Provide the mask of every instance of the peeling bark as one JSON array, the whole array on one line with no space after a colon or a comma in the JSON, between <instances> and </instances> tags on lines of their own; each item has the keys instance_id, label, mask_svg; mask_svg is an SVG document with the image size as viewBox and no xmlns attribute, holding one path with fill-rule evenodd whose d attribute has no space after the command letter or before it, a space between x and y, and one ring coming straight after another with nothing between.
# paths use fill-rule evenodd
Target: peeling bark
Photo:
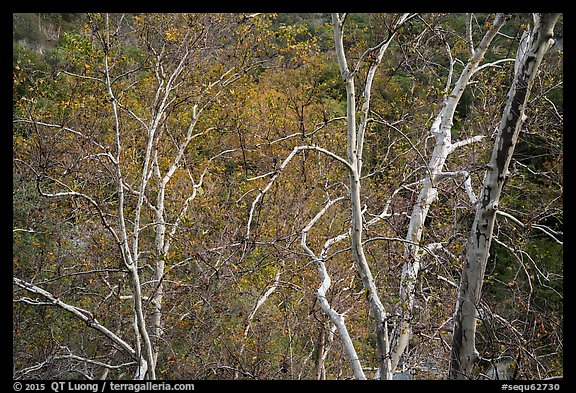
<instances>
[{"instance_id":1,"label":"peeling bark","mask_svg":"<svg viewBox=\"0 0 576 393\"><path fill-rule=\"evenodd\" d=\"M504 184L509 174L508 169L525 117L524 113L533 83L544 54L553 44L553 28L560 14L535 14L535 26L524 34L518 49L515 66L515 75L509 91L506 105L504 109L493 148L492 154L479 196L475 218L470 232L462 274L456 310L449 379L473 379L473 367L478 358L478 354L475 344L477 309L479 304L483 282L499 200Z\"/></svg>"},{"instance_id":2,"label":"peeling bark","mask_svg":"<svg viewBox=\"0 0 576 393\"><path fill-rule=\"evenodd\" d=\"M430 130L430 134L436 138L436 143L428 165L429 176L423 180L423 186L413 207L406 238L407 242L405 246L404 254L407 260L402 269L400 289L400 299L396 309L400 318L393 335L394 341L391 368L396 369L402 355L408 346L411 329L410 323L414 302L414 292L422 255L419 244L422 239L425 221L431 206L436 200L438 195L437 184L447 174L442 171L450 154L458 147L480 140L481 136L472 137L465 140L452 143L451 138L451 131L455 111L465 89L474 73L478 71L481 62L490 44L506 20L505 14L498 14L489 30L485 34L478 47L462 72L453 89L447 97Z\"/></svg>"}]
</instances>

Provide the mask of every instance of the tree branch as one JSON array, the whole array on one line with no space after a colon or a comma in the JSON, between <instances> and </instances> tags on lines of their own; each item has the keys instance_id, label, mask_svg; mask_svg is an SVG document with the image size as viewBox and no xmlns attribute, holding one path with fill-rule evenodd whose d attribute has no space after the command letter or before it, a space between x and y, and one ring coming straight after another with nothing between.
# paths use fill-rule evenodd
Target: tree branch
<instances>
[{"instance_id":1,"label":"tree branch","mask_svg":"<svg viewBox=\"0 0 576 393\"><path fill-rule=\"evenodd\" d=\"M480 71L486 68L491 67L497 66L499 64L506 62L513 62L516 60L513 58L504 58L506 59L501 59L490 63L486 63L480 66L474 70L472 74L475 74Z\"/></svg>"},{"instance_id":2,"label":"tree branch","mask_svg":"<svg viewBox=\"0 0 576 393\"><path fill-rule=\"evenodd\" d=\"M33 124L37 126L42 126L50 128L56 128L71 133L84 139L90 142L96 146L103 150L104 153L100 153L111 159L112 163L117 164L116 160L109 151L109 149L91 137L86 136L84 133L68 127L61 125L32 120L18 118L12 121L15 123L24 123Z\"/></svg>"},{"instance_id":3,"label":"tree branch","mask_svg":"<svg viewBox=\"0 0 576 393\"><path fill-rule=\"evenodd\" d=\"M450 154L458 148L466 145L480 141L485 138L485 135L477 135L455 142L451 143L450 147L449 148L449 154Z\"/></svg>"},{"instance_id":4,"label":"tree branch","mask_svg":"<svg viewBox=\"0 0 576 393\"><path fill-rule=\"evenodd\" d=\"M250 229L254 213L256 206L260 200L272 186L274 182L281 172L298 152L306 150L313 150L318 151L332 158L346 166L347 170L353 171L354 169L348 161L341 157L323 148L314 145L310 146L307 145L303 146L296 146L283 162L278 169L265 188L261 191L259 193L252 203L247 224L247 230L245 238L246 246L250 237Z\"/></svg>"},{"instance_id":5,"label":"tree branch","mask_svg":"<svg viewBox=\"0 0 576 393\"><path fill-rule=\"evenodd\" d=\"M539 230L551 238L556 242L561 245L564 243L554 236L562 233L555 232L545 226L537 224L529 226L532 228ZM501 210L497 209L496 213L511 220L523 228L525 228L527 225L523 223L517 218L512 215Z\"/></svg>"},{"instance_id":6,"label":"tree branch","mask_svg":"<svg viewBox=\"0 0 576 393\"><path fill-rule=\"evenodd\" d=\"M331 206L339 200L343 199L343 197L334 200L330 200L324 207L308 224L302 231L301 240L301 246L313 260L317 267L321 278L321 284L317 290L317 298L323 311L329 316L333 323L338 329L343 346L349 360L356 379L365 380L366 378L357 354L345 323L343 315L334 310L330 305L325 295L331 286L331 280L326 269L325 262L314 253L307 245L307 236L312 227L325 213Z\"/></svg>"},{"instance_id":7,"label":"tree branch","mask_svg":"<svg viewBox=\"0 0 576 393\"><path fill-rule=\"evenodd\" d=\"M452 177L460 175L465 179L463 184L471 204L475 205L477 201L477 198L472 188L470 174L464 170L459 171L451 172L440 172L435 175L435 181L439 181L446 177Z\"/></svg>"},{"instance_id":8,"label":"tree branch","mask_svg":"<svg viewBox=\"0 0 576 393\"><path fill-rule=\"evenodd\" d=\"M90 312L81 308L65 303L51 293L35 285L13 276L13 284L29 292L37 294L43 297L49 301L49 304L59 307L72 314L76 317L84 322L90 327L98 331L116 344L135 360L138 360L136 352L127 342L123 340L111 331L99 323ZM38 304L44 305L48 303L43 302Z\"/></svg>"},{"instance_id":9,"label":"tree branch","mask_svg":"<svg viewBox=\"0 0 576 393\"><path fill-rule=\"evenodd\" d=\"M65 355L55 356L54 358L55 360L70 359L88 363L105 368L110 370L123 368L129 366L136 365L138 362L130 362L117 365L112 365L108 364L95 360L78 356L70 353L71 354Z\"/></svg>"},{"instance_id":10,"label":"tree branch","mask_svg":"<svg viewBox=\"0 0 576 393\"><path fill-rule=\"evenodd\" d=\"M239 357L242 361L242 356L244 352L246 346L246 342L251 325L255 315L258 310L262 305L268 298L276 289L278 285L281 272L281 268L279 268L275 276L273 283L267 290L258 300L252 311L248 317L245 328L243 336L242 345L239 352ZM235 370L235 379L237 379L239 375L239 370Z\"/></svg>"}]
</instances>

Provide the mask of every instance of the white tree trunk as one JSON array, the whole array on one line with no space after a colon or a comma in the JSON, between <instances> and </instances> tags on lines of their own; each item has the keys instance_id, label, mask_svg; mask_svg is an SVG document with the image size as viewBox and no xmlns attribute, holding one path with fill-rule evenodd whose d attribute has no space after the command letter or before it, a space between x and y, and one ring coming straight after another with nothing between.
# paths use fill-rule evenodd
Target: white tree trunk
<instances>
[{"instance_id":1,"label":"white tree trunk","mask_svg":"<svg viewBox=\"0 0 576 393\"><path fill-rule=\"evenodd\" d=\"M349 172L350 190L350 200L352 209L351 252L366 293L368 301L374 314L376 327L377 355L381 379L391 379L388 332L387 323L387 314L381 302L371 271L366 259L362 242L363 218L360 195L361 189L359 170L362 162L359 158L359 148L362 144L363 140L357 141L356 118L356 106L354 76L349 70L345 55L343 41L343 24L338 14L332 14L332 20L336 50L340 71L346 87L347 97L347 158L351 168ZM338 317L334 322L336 326L345 323ZM369 102L364 103L368 109Z\"/></svg>"},{"instance_id":2,"label":"white tree trunk","mask_svg":"<svg viewBox=\"0 0 576 393\"><path fill-rule=\"evenodd\" d=\"M144 175L142 180L140 196L136 209L134 224L133 243L133 248L131 251L128 242L128 235L124 210L124 185L121 167L121 157L122 147L120 137L120 123L118 109L118 102L112 89L112 85L108 60L108 55L105 50L104 62L105 80L106 89L109 96L113 110L116 148L115 166L116 170L116 190L118 193L118 216L120 225L121 239L120 248L121 248L123 260L130 274L131 282L133 290L133 302L135 323L134 324L136 338L136 342L144 341L146 361L146 371L142 372L143 368L139 366L139 371L136 376L144 378L146 372L151 379L155 379L155 369L152 345L146 326L140 280L138 269L138 234L140 229L139 222L139 211L142 204L145 186L145 180ZM106 39L109 41L110 37L110 30L108 17L108 13L106 16L107 34ZM150 146L147 151L147 156L144 168L147 169L149 158ZM110 48L110 42L106 42L103 46L106 48ZM136 350L139 354L140 349L138 344ZM139 363L144 366L144 361Z\"/></svg>"},{"instance_id":3,"label":"white tree trunk","mask_svg":"<svg viewBox=\"0 0 576 393\"><path fill-rule=\"evenodd\" d=\"M416 14L402 14L395 22L388 37L376 46L365 51L353 71L349 69L345 54L343 42L343 26L344 22L336 12L332 16L336 54L341 74L346 87L347 97L347 158L351 168L349 172L350 192L350 199L352 210L352 227L350 233L352 255L365 290L368 301L374 314L376 334L378 367L377 375L379 379L392 379L393 375L390 353L390 345L388 329L387 314L378 294L377 288L365 255L362 242L363 220L361 201L361 186L360 181L362 166L362 155L364 143L364 136L369 122L370 100L373 79L377 68L380 64L384 54L399 28L407 21ZM360 120L358 126L356 118L355 77L365 57L376 51L374 58L369 64L362 94L362 105L360 109Z\"/></svg>"},{"instance_id":4,"label":"white tree trunk","mask_svg":"<svg viewBox=\"0 0 576 393\"><path fill-rule=\"evenodd\" d=\"M361 380L366 378L344 321L344 316L333 309L329 304L325 295L331 283L323 258L331 245L350 236L352 255L363 283L369 303L375 315L377 343L377 353L379 366L377 375L382 379L392 379L389 351L389 344L386 312L379 298L376 286L364 253L362 241L363 219L360 195L360 179L362 164L361 158L365 131L369 122L370 94L375 71L397 30L409 19L415 15L404 14L396 21L389 37L376 46L367 50L361 57L353 72L348 69L343 43L343 21L338 14L332 14L332 18L336 52L340 69L347 90L347 160L327 150L317 146L296 146L274 174L268 184L253 201L249 214L244 251L246 253L255 207L296 153L303 150L317 150L344 164L348 170L350 185L350 199L352 207L352 228L346 233L326 241L319 257L306 244L307 234L311 227L335 200L330 202L309 224L303 231L301 245L315 262L323 282L316 293L321 307L339 331L340 337L356 378ZM365 57L373 52L377 52L375 59L370 63L365 82L360 122L358 128L356 122L356 106L354 78ZM386 212L371 223L378 221Z\"/></svg>"},{"instance_id":5,"label":"white tree trunk","mask_svg":"<svg viewBox=\"0 0 576 393\"><path fill-rule=\"evenodd\" d=\"M438 114L430 130L430 134L435 137L436 143L428 165L428 176L424 179L422 188L413 207L406 238L407 242L405 248L404 254L407 261L403 265L400 285L398 311L400 320L396 327L393 337L395 338L392 357L392 370L396 368L408 344L410 335L410 323L414 301L414 290L419 270L422 253L419 245L422 239L424 224L431 205L436 201L438 193L437 184L444 175L443 169L448 156L459 146L480 140L482 136L473 137L465 141L451 142L451 129L456 108L471 77L477 70L491 42L506 20L503 14L498 14L495 18L491 27L485 34L474 54L462 72L450 94L445 98L442 108Z\"/></svg>"},{"instance_id":6,"label":"white tree trunk","mask_svg":"<svg viewBox=\"0 0 576 393\"><path fill-rule=\"evenodd\" d=\"M462 274L456 310L449 379L472 379L473 366L478 358L475 341L477 314L497 209L503 186L509 174L508 169L520 131L525 119L524 113L535 77L539 66L545 53L553 43L553 29L560 14L534 14L535 25L525 33L518 48L515 66L515 73L499 126L492 153L479 195L475 217L468 240L466 254Z\"/></svg>"}]
</instances>

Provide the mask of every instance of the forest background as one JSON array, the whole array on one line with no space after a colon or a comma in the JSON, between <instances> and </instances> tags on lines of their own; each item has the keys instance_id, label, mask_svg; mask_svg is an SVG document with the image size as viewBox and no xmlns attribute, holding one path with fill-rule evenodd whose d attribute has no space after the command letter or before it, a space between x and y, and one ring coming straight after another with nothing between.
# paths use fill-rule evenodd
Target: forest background
<instances>
[{"instance_id":1,"label":"forest background","mask_svg":"<svg viewBox=\"0 0 576 393\"><path fill-rule=\"evenodd\" d=\"M262 14L28 14L13 14L13 378L18 379L316 379L387 378L545 379L563 374L563 86L562 15L554 26L554 38L535 75L497 209L492 242L475 315L475 358L471 370L455 374L455 320L469 240L491 156L517 71L523 39L538 23L534 14Z\"/></svg>"}]
</instances>

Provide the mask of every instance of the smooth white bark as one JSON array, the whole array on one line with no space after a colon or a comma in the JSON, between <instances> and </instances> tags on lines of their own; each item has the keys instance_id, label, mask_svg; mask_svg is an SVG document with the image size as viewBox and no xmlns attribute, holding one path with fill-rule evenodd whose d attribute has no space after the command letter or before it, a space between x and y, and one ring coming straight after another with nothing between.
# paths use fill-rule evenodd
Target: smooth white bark
<instances>
[{"instance_id":1,"label":"smooth white bark","mask_svg":"<svg viewBox=\"0 0 576 393\"><path fill-rule=\"evenodd\" d=\"M117 98L113 92L110 71L108 51L110 47L110 30L108 13L106 14L107 42L103 43L104 50L104 63L105 85L113 110L114 129L116 148L115 164L116 174L116 189L118 196L118 218L120 227L121 239L120 245L124 263L130 274L133 293L133 303L135 320L134 325L137 341L143 340L145 348L146 362L140 362L138 378L144 378L147 372L151 379L155 379L155 373L154 358L151 340L147 330L143 307L143 302L137 261L138 257L138 233L140 216L139 212L142 205L146 178L143 176L140 192L140 197L136 209L133 238L133 249L130 250L128 241L129 237L127 229L124 207L124 185L121 162L121 154L122 150L120 121ZM145 170L149 162L150 145L146 154ZM135 351L140 351L138 346Z\"/></svg>"},{"instance_id":2,"label":"smooth white bark","mask_svg":"<svg viewBox=\"0 0 576 393\"><path fill-rule=\"evenodd\" d=\"M388 318L387 313L380 299L371 270L365 255L362 238L364 222L361 201L361 186L362 156L364 144L364 136L368 125L370 109L371 92L374 75L382 60L384 54L399 28L407 21L416 15L404 14L400 16L393 26L388 37L375 47L367 50L361 57L355 69L351 72L348 65L344 48L343 39L344 18L335 12L332 16L332 21L336 54L341 75L346 88L347 102L347 111L346 115L347 125L347 157L351 168L349 172L349 185L352 213L351 228L349 232L352 255L367 295L367 299L374 315L377 347L378 370L377 374L379 379L392 379L393 371L390 354L390 343L388 335ZM357 106L355 94L355 77L365 56L372 52L377 52L369 64L361 97L360 118L358 124L356 118ZM344 234L333 239L333 242L339 241L348 235ZM331 245L327 242L325 249Z\"/></svg>"},{"instance_id":3,"label":"smooth white bark","mask_svg":"<svg viewBox=\"0 0 576 393\"><path fill-rule=\"evenodd\" d=\"M320 305L325 314L328 315L334 325L338 330L344 350L347 356L356 379L365 380L366 378L355 348L345 323L343 314L339 313L331 307L325 295L331 286L331 280L326 268L324 260L316 255L307 245L307 236L312 227L325 213L332 205L343 198L339 198L334 200L329 201L325 206L308 224L302 231L301 242L301 246L309 255L313 260L319 272L321 280L321 284L317 290L317 298Z\"/></svg>"},{"instance_id":4,"label":"smooth white bark","mask_svg":"<svg viewBox=\"0 0 576 393\"><path fill-rule=\"evenodd\" d=\"M349 178L350 199L352 212L350 236L352 256L366 292L367 298L373 312L376 326L377 353L379 374L382 379L391 379L391 374L387 320L387 314L380 299L371 270L366 259L362 242L363 220L361 201L361 186L360 181L361 159L359 152L361 148L358 143L363 144L363 132L365 128L365 116L360 127L361 132L357 135L355 85L354 74L349 71L343 44L343 21L338 14L332 14L332 22L334 34L334 39L337 57L341 75L346 87L347 105L347 158L350 165ZM369 108L369 100L363 103L363 110L367 115ZM371 88L370 84L366 86L365 92ZM367 93L363 96L368 99L370 95ZM371 77L370 71L367 77ZM371 82L371 78L367 82Z\"/></svg>"}]
</instances>

